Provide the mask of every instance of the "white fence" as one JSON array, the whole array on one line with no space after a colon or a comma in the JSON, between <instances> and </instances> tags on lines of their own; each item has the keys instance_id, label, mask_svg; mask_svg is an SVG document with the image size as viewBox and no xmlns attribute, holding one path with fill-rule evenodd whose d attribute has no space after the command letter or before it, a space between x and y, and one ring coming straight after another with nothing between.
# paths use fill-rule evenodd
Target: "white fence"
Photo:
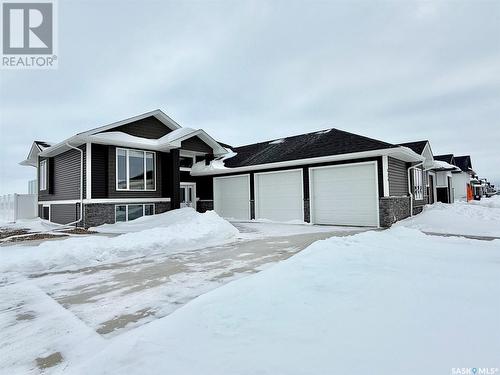
<instances>
[{"instance_id":1,"label":"white fence","mask_svg":"<svg viewBox=\"0 0 500 375\"><path fill-rule=\"evenodd\" d=\"M0 196L0 222L15 222L20 219L30 219L38 216L37 201L37 194L10 194L8 195Z\"/></svg>"}]
</instances>

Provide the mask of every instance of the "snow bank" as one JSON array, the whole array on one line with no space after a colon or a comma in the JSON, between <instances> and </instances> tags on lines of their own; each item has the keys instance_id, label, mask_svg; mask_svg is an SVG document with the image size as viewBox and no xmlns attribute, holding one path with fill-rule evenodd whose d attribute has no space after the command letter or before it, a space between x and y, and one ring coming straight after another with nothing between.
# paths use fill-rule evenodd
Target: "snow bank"
<instances>
[{"instance_id":1,"label":"snow bank","mask_svg":"<svg viewBox=\"0 0 500 375\"><path fill-rule=\"evenodd\" d=\"M234 240L239 232L235 227L212 211L201 214L189 207L154 216L138 219L138 223L117 224L118 228L129 228L130 233L111 238L95 235L82 238L73 237L65 240L53 241L47 241L36 247L28 247L19 245L0 248L0 272L17 271L24 273L42 272L46 271L75 269L157 253L169 254L182 251L207 247L229 242ZM102 230L112 231L110 226L105 226Z\"/></svg>"},{"instance_id":2,"label":"snow bank","mask_svg":"<svg viewBox=\"0 0 500 375\"><path fill-rule=\"evenodd\" d=\"M489 198L484 198L484 197L479 201L473 201L469 202L470 204L477 205L485 207L494 208L500 209L500 195L496 195Z\"/></svg>"},{"instance_id":3,"label":"snow bank","mask_svg":"<svg viewBox=\"0 0 500 375\"><path fill-rule=\"evenodd\" d=\"M499 203L498 199L492 201L491 206L487 206L488 200L483 203L478 204L462 202L457 202L450 204L437 203L433 205L426 205L422 213L394 224L395 228L402 226L428 232L451 234L500 237L500 207L495 205Z\"/></svg>"},{"instance_id":4,"label":"snow bank","mask_svg":"<svg viewBox=\"0 0 500 375\"><path fill-rule=\"evenodd\" d=\"M79 368L69 367L68 372L75 374L107 374L118 372L130 374L158 373L189 374L405 374L450 374L452 368L477 366L486 367L499 367L500 329L498 322L500 286L500 241L485 241L427 236L418 231L403 227L380 232L368 232L350 237L339 237L317 242L301 253L258 274L233 282L200 297L168 316L111 339L107 348L94 354Z\"/></svg>"}]
</instances>

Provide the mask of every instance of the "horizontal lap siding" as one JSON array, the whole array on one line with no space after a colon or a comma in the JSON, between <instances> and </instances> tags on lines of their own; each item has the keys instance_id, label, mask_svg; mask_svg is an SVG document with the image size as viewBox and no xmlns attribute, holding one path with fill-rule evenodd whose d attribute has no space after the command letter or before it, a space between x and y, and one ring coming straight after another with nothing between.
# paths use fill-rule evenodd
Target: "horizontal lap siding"
<instances>
[{"instance_id":1,"label":"horizontal lap siding","mask_svg":"<svg viewBox=\"0 0 500 375\"><path fill-rule=\"evenodd\" d=\"M389 192L390 196L408 196L408 176L406 162L396 159L389 157L388 162Z\"/></svg>"},{"instance_id":2,"label":"horizontal lap siding","mask_svg":"<svg viewBox=\"0 0 500 375\"><path fill-rule=\"evenodd\" d=\"M80 199L80 179L81 153L76 150L72 149L50 158L40 158L40 160L48 159L48 176L48 191L39 191L39 201L65 200ZM83 191L85 191L86 178L85 173L85 163L84 161L83 182ZM83 156L85 161L85 145L80 147L83 151Z\"/></svg>"},{"instance_id":3,"label":"horizontal lap siding","mask_svg":"<svg viewBox=\"0 0 500 375\"><path fill-rule=\"evenodd\" d=\"M209 146L203 141L198 137L192 137L182 141L181 145L181 149L184 150L195 151L199 152L208 153L208 154L213 153L213 149Z\"/></svg>"},{"instance_id":4,"label":"horizontal lap siding","mask_svg":"<svg viewBox=\"0 0 500 375\"><path fill-rule=\"evenodd\" d=\"M51 221L56 223L63 224L67 224L78 220L79 211L76 204L51 204L50 210Z\"/></svg>"},{"instance_id":5,"label":"horizontal lap siding","mask_svg":"<svg viewBox=\"0 0 500 375\"><path fill-rule=\"evenodd\" d=\"M97 199L102 199L108 197L108 155L108 146L96 144L92 144L91 149L92 154L91 163L92 188L91 190L92 198Z\"/></svg>"},{"instance_id":6,"label":"horizontal lap siding","mask_svg":"<svg viewBox=\"0 0 500 375\"><path fill-rule=\"evenodd\" d=\"M152 116L137 121L116 127L106 131L107 132L123 132L134 136L151 139L157 139L171 132L171 130L159 120Z\"/></svg>"}]
</instances>

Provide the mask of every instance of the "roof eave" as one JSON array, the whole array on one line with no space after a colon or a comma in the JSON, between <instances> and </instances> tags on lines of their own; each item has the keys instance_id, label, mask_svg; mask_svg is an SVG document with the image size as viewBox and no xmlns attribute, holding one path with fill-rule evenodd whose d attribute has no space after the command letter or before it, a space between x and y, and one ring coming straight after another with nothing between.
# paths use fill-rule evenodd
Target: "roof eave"
<instances>
[{"instance_id":1,"label":"roof eave","mask_svg":"<svg viewBox=\"0 0 500 375\"><path fill-rule=\"evenodd\" d=\"M191 173L194 176L213 175L217 175L258 170L279 168L321 163L335 161L343 161L370 157L389 156L405 161L412 162L416 162L425 160L422 156L405 147L400 147L391 148L360 152L326 156L293 160L246 166L232 168L228 167L223 169L216 170L202 171Z\"/></svg>"}]
</instances>

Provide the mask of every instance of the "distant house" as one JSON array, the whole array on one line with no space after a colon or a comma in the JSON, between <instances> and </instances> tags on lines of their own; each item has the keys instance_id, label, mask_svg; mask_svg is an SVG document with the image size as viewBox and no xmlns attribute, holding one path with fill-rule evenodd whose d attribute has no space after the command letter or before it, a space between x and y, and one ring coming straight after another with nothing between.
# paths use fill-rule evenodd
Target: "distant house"
<instances>
[{"instance_id":1,"label":"distant house","mask_svg":"<svg viewBox=\"0 0 500 375\"><path fill-rule=\"evenodd\" d=\"M460 168L458 168L455 164L454 154L447 154L443 155L438 155L433 158L441 163L439 167L435 169L437 173L437 183L436 187L437 191L437 201L445 203L453 203L455 195L454 191L453 178L453 172L460 172Z\"/></svg>"},{"instance_id":2,"label":"distant house","mask_svg":"<svg viewBox=\"0 0 500 375\"><path fill-rule=\"evenodd\" d=\"M38 174L38 198L39 216L56 223L79 225L86 227L129 220L189 205L201 212L212 209L224 217L242 220L265 219L284 222L301 221L322 224L379 227L388 227L394 222L419 212L425 204L435 199L434 172L426 172L426 158L432 158L429 145L416 152L410 147L392 144L336 129L330 129L233 148L217 141L201 129L183 128L160 110L151 112L84 132L52 145L36 143L31 147L28 157L22 164L36 166Z\"/></svg>"},{"instance_id":3,"label":"distant house","mask_svg":"<svg viewBox=\"0 0 500 375\"><path fill-rule=\"evenodd\" d=\"M471 182L475 175L475 173L472 167L471 157L468 155L463 156L458 156L454 157L454 164L461 170L452 172L452 179L453 183L454 197L455 201L468 201L472 199L473 194Z\"/></svg>"}]
</instances>

